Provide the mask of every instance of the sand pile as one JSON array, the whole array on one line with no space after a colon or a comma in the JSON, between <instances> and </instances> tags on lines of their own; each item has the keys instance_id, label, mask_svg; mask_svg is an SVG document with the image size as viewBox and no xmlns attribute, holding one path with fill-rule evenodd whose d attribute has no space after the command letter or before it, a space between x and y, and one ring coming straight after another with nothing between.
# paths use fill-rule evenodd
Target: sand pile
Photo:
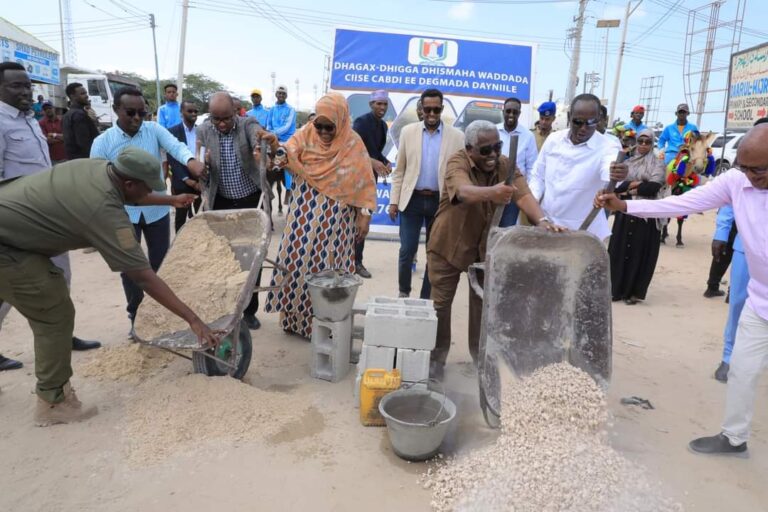
<instances>
[{"instance_id":1,"label":"sand pile","mask_svg":"<svg viewBox=\"0 0 768 512\"><path fill-rule=\"evenodd\" d=\"M190 222L179 232L160 269L158 274L179 297L206 323L210 323L223 316L234 312L238 296L248 276L248 271L242 270L226 238L215 234L208 226L207 222ZM135 325L136 334L143 340L150 340L160 335L187 329L189 324L160 305L150 296L146 296L138 310Z\"/></svg>"},{"instance_id":2,"label":"sand pile","mask_svg":"<svg viewBox=\"0 0 768 512\"><path fill-rule=\"evenodd\" d=\"M84 376L112 380L125 380L135 382L139 382L154 374L158 370L165 367L174 359L174 355L160 349L133 343L109 347L106 347L94 352L91 357L79 369L78 373Z\"/></svg>"},{"instance_id":3,"label":"sand pile","mask_svg":"<svg viewBox=\"0 0 768 512\"><path fill-rule=\"evenodd\" d=\"M432 506L434 510L539 512L554 511L585 512L645 512L680 511L682 507L661 496L656 485L652 485L644 471L610 447L603 430L607 417L604 394L587 374L567 364L557 364L539 370L523 381L514 383L504 391L501 433L494 445L435 465L428 469L422 480L424 486L433 492Z\"/></svg>"},{"instance_id":4,"label":"sand pile","mask_svg":"<svg viewBox=\"0 0 768 512\"><path fill-rule=\"evenodd\" d=\"M179 451L188 450L202 443L261 439L277 433L285 424L302 416L311 404L303 397L283 393L263 391L237 380L226 377L210 377L194 374L167 382L146 384L128 406L126 432L128 457L131 462L140 464L157 461Z\"/></svg>"}]
</instances>

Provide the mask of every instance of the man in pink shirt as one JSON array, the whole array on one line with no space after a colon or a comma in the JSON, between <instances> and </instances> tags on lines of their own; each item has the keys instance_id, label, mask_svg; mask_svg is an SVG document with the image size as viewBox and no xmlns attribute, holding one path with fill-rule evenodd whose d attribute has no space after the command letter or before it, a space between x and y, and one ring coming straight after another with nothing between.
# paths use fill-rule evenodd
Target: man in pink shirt
<instances>
[{"instance_id":1,"label":"man in pink shirt","mask_svg":"<svg viewBox=\"0 0 768 512\"><path fill-rule=\"evenodd\" d=\"M728 377L725 416L720 434L693 440L689 445L694 452L714 454L742 454L746 452L759 376L768 363L768 222L764 219L768 208L768 136L768 123L752 127L740 144L737 153L737 166L705 185L680 196L673 196L660 200L638 200L626 202L617 198L614 194L598 194L594 205L644 218L665 218L701 212L731 204L744 248L750 275L748 298L739 322Z\"/></svg>"}]
</instances>

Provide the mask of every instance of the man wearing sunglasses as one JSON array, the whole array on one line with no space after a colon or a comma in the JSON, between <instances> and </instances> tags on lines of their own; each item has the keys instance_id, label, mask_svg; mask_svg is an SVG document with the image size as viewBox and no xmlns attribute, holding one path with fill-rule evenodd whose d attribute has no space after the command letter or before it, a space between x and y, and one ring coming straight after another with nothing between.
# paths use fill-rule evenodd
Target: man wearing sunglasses
<instances>
[{"instance_id":1,"label":"man wearing sunglasses","mask_svg":"<svg viewBox=\"0 0 768 512\"><path fill-rule=\"evenodd\" d=\"M437 211L445 173L445 166L449 157L464 147L464 133L442 123L443 99L442 92L436 89L426 89L421 96L423 122L409 124L403 128L400 135L396 167L393 175L388 213L393 221L399 216L400 248L398 262L399 297L408 297L411 292L413 259L417 252L422 227L426 227L426 236L429 240L432 221ZM429 299L430 293L429 272L425 272L420 293L420 298Z\"/></svg>"},{"instance_id":2,"label":"man wearing sunglasses","mask_svg":"<svg viewBox=\"0 0 768 512\"><path fill-rule=\"evenodd\" d=\"M497 205L507 205L513 202L523 211L533 224L555 231L563 230L549 221L530 192L524 176L516 169L512 186L504 183L509 171L507 158L501 154L503 145L496 125L488 121L479 120L471 123L466 130L465 148L452 155L448 160L440 203L433 225L430 239L427 244L427 256L429 277L432 285L430 298L434 301L438 321L436 345L431 355L431 377L441 379L451 343L451 308L461 275L471 264L485 260L485 245L493 214ZM469 321L469 350L473 360L477 361L482 301L476 294L470 292Z\"/></svg>"},{"instance_id":3,"label":"man wearing sunglasses","mask_svg":"<svg viewBox=\"0 0 768 512\"><path fill-rule=\"evenodd\" d=\"M742 455L746 452L758 382L761 373L768 365L768 254L765 249L768 244L768 225L765 221L766 204L768 200L768 144L768 124L762 124L752 128L743 138L738 148L736 167L712 180L706 186L698 187L682 195L653 200L622 201L613 194L599 193L595 200L594 206L624 212L641 218L665 218L699 213L728 205L732 206L749 270L748 297L738 322L735 342L728 369L725 416L720 433L714 436L695 439L688 446L697 453Z\"/></svg>"},{"instance_id":4,"label":"man wearing sunglasses","mask_svg":"<svg viewBox=\"0 0 768 512\"><path fill-rule=\"evenodd\" d=\"M682 103L677 106L676 113L677 118L676 122L665 127L658 140L658 148L663 151L665 164L667 164L675 158L681 145L684 144L684 134L690 131L699 131L695 124L688 122L688 118L690 110L687 104Z\"/></svg>"},{"instance_id":5,"label":"man wearing sunglasses","mask_svg":"<svg viewBox=\"0 0 768 512\"><path fill-rule=\"evenodd\" d=\"M132 146L144 150L161 161L161 149L178 161L185 163L190 173L195 176L201 176L204 171L203 163L195 159L193 154L186 145L178 140L165 128L156 122L146 121L147 107L141 91L133 87L124 87L116 90L113 108L118 117L117 123L96 138L91 149L91 158L102 158L113 162L125 147ZM170 214L168 206L125 206L126 210L133 226L137 240L145 239L151 268L156 272L160 266L168 250L170 243ZM121 278L127 302L127 311L131 326L130 336L133 336L133 324L137 310L144 297L142 289L123 272ZM158 176L163 177L163 169L158 167Z\"/></svg>"},{"instance_id":6,"label":"man wearing sunglasses","mask_svg":"<svg viewBox=\"0 0 768 512\"><path fill-rule=\"evenodd\" d=\"M509 153L509 142L512 135L517 135L518 141L516 160L517 166L522 175L527 178L536 160L538 153L535 139L532 132L518 122L522 109L522 102L517 98L507 98L503 106L503 122L497 125L502 145L502 154L506 157ZM508 227L516 224L519 212L516 204L511 203L505 207L500 224L501 227Z\"/></svg>"},{"instance_id":7,"label":"man wearing sunglasses","mask_svg":"<svg viewBox=\"0 0 768 512\"><path fill-rule=\"evenodd\" d=\"M569 129L556 132L550 135L544 144L528 180L533 196L541 201L541 205L554 222L576 231L592 209L594 191L602 189L610 180L623 181L628 173L628 165L615 163L617 149L597 130L600 114L600 99L591 94L580 94L573 99L569 112ZM606 216L599 214L587 230L604 241L611 234Z\"/></svg>"},{"instance_id":8,"label":"man wearing sunglasses","mask_svg":"<svg viewBox=\"0 0 768 512\"><path fill-rule=\"evenodd\" d=\"M199 110L196 104L190 100L184 99L180 106L181 110L182 122L169 128L169 132L177 138L180 142L184 143L191 152L196 153L196 122ZM171 156L168 156L168 161L171 171L171 186L173 195L189 193L199 195L201 188L196 176L191 175L186 165L180 162ZM175 209L175 229L176 233L183 226L192 213L192 206ZM199 208L200 198L195 203L195 208Z\"/></svg>"}]
</instances>

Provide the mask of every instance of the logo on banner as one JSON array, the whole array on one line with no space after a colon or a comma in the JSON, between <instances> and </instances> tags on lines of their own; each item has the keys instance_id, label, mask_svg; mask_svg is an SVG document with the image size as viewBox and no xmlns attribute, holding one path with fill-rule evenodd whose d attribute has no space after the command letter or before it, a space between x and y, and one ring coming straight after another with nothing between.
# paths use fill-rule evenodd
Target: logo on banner
<instances>
[{"instance_id":1,"label":"logo on banner","mask_svg":"<svg viewBox=\"0 0 768 512\"><path fill-rule=\"evenodd\" d=\"M457 65L458 57L458 45L456 41L440 39L433 39L414 37L409 42L408 60L410 64L417 65L436 65L440 66L453 67Z\"/></svg>"}]
</instances>

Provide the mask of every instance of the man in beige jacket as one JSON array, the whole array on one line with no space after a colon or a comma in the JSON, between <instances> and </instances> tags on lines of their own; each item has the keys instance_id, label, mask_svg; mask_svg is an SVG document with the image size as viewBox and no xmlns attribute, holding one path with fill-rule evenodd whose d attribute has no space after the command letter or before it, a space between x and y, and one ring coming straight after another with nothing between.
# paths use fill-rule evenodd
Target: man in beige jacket
<instances>
[{"instance_id":1,"label":"man in beige jacket","mask_svg":"<svg viewBox=\"0 0 768 512\"><path fill-rule=\"evenodd\" d=\"M411 291L412 273L412 262L418 248L421 229L425 225L428 240L432 221L437 211L445 173L445 164L451 156L464 148L464 136L461 131L443 124L441 118L443 107L443 95L438 89L426 89L420 97L424 115L423 122L413 123L403 128L400 135L396 168L393 175L388 213L393 221L400 214L399 229L400 243L398 270L399 297L408 297ZM431 290L426 269L419 297L429 299Z\"/></svg>"}]
</instances>

